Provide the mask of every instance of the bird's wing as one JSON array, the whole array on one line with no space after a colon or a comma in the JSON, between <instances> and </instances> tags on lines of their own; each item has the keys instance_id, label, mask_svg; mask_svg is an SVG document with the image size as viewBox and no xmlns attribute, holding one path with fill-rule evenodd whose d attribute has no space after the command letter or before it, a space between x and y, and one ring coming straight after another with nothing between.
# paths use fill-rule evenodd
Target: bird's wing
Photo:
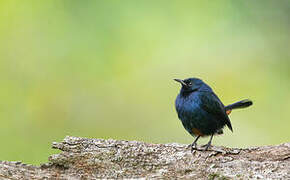
<instances>
[{"instance_id":1,"label":"bird's wing","mask_svg":"<svg viewBox=\"0 0 290 180\"><path fill-rule=\"evenodd\" d=\"M202 92L204 93L200 93L201 105L202 108L206 111L211 114L219 120L221 120L225 122L225 123L231 131L233 131L230 120L227 114L226 113L224 105L222 103L216 95L212 92Z\"/></svg>"}]
</instances>

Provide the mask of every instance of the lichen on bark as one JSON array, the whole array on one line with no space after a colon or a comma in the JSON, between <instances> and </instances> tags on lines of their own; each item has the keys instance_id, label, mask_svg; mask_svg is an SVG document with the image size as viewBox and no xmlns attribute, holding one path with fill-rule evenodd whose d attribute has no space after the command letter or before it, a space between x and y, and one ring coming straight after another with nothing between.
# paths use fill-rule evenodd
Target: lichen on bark
<instances>
[{"instance_id":1,"label":"lichen on bark","mask_svg":"<svg viewBox=\"0 0 290 180\"><path fill-rule=\"evenodd\" d=\"M27 165L20 162L14 162L0 161L0 179L71 179L124 178L168 178L221 179L290 179L290 143L286 143L275 146L267 146L247 148L241 149L237 148L213 147L208 151L197 150L192 153L187 145L174 143L168 144L155 144L133 141L94 139L67 136L62 142L52 144L53 148L61 150L60 154L50 155L48 163L38 166Z\"/></svg>"}]
</instances>

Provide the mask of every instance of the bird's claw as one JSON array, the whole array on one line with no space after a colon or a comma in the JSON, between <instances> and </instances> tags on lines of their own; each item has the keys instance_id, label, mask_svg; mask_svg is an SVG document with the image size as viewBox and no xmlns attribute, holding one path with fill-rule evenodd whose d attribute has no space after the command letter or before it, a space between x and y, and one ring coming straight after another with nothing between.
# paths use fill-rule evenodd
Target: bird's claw
<instances>
[{"instance_id":1,"label":"bird's claw","mask_svg":"<svg viewBox=\"0 0 290 180\"><path fill-rule=\"evenodd\" d=\"M210 148L208 147L211 147L211 143L209 143L207 144L200 146L206 149L203 150L206 151Z\"/></svg>"},{"instance_id":2,"label":"bird's claw","mask_svg":"<svg viewBox=\"0 0 290 180\"><path fill-rule=\"evenodd\" d=\"M195 149L196 151L197 147L197 143L193 143L189 146L191 146L191 153L193 153Z\"/></svg>"}]
</instances>

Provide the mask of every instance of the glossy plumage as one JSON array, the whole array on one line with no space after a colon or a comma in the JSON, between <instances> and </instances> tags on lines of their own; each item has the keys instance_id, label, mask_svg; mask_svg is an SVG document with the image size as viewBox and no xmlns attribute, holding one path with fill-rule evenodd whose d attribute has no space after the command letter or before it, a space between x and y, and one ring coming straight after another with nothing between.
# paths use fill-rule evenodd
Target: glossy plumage
<instances>
[{"instance_id":1,"label":"glossy plumage","mask_svg":"<svg viewBox=\"0 0 290 180\"><path fill-rule=\"evenodd\" d=\"M243 100L225 107L218 97L208 85L201 80L197 78L190 78L184 80L176 79L175 80L181 83L182 87L176 99L175 104L176 109L178 116L182 123L185 129L193 136L197 136L196 140L192 143L192 148L195 148L198 138L204 136L211 136L210 140L205 149L208 149L211 144L211 141L214 134L223 134L222 128L226 125L232 132L233 130L230 120L228 116L232 109L248 107L253 103L249 100Z\"/></svg>"}]
</instances>

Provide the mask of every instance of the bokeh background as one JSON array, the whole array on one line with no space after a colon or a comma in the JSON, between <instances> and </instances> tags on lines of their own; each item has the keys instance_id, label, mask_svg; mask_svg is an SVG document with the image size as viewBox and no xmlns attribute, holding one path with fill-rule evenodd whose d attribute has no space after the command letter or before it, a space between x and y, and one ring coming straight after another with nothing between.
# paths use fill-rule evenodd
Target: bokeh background
<instances>
[{"instance_id":1,"label":"bokeh background","mask_svg":"<svg viewBox=\"0 0 290 180\"><path fill-rule=\"evenodd\" d=\"M254 106L244 110L237 110L230 115L235 133L225 130L225 135L214 138L213 144L234 147L243 147L282 143L290 140L289 126L290 90L290 1L252 1L248 0L224 1L135 1L131 0L117 1L60 0L42 1L29 1L1 0L0 5L0 138L1 143L0 160L18 160L35 164L46 162L48 156L57 152L51 149L52 141L60 141L67 135L97 138L107 138L135 140L157 143L191 143L193 139L183 128L177 117L174 107L174 100L181 86L171 79L176 78L199 77L211 85L225 105L247 97L254 101ZM199 143L208 142L207 137Z\"/></svg>"}]
</instances>

